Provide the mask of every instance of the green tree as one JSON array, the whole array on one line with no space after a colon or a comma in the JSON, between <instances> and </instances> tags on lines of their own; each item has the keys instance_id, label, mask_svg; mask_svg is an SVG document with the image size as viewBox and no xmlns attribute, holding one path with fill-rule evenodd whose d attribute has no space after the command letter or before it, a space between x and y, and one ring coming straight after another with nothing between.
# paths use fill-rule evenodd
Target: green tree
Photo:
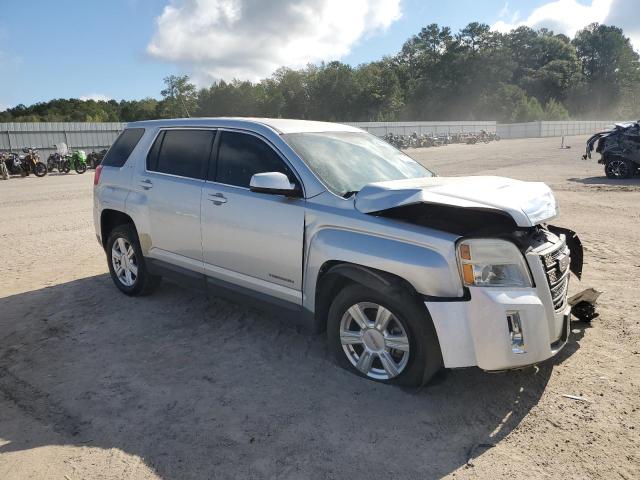
<instances>
[{"instance_id":1,"label":"green tree","mask_svg":"<svg viewBox=\"0 0 640 480\"><path fill-rule=\"evenodd\" d=\"M197 105L197 91L195 85L189 82L189 75L178 76L171 75L164 78L165 87L161 92L163 99L159 107L160 116L164 118L185 117L189 117L195 112Z\"/></svg>"},{"instance_id":2,"label":"green tree","mask_svg":"<svg viewBox=\"0 0 640 480\"><path fill-rule=\"evenodd\" d=\"M556 101L556 100L552 98L545 104L544 111L543 120L566 120L570 118L570 115L567 109L561 103Z\"/></svg>"},{"instance_id":3,"label":"green tree","mask_svg":"<svg viewBox=\"0 0 640 480\"><path fill-rule=\"evenodd\" d=\"M637 102L637 95L634 95L640 85L640 70L639 55L632 48L629 38L624 36L621 28L594 23L577 33L573 41L580 64L586 88L580 91L574 106L577 111L587 112L593 110L601 114L615 112L622 102L627 102L631 99ZM637 114L640 105L636 103L631 107Z\"/></svg>"},{"instance_id":4,"label":"green tree","mask_svg":"<svg viewBox=\"0 0 640 480\"><path fill-rule=\"evenodd\" d=\"M350 119L357 95L357 85L355 81L353 68L346 64L337 61L326 64L322 64L316 69L308 69L310 98L309 105L309 118L313 119L333 121L346 121Z\"/></svg>"},{"instance_id":5,"label":"green tree","mask_svg":"<svg viewBox=\"0 0 640 480\"><path fill-rule=\"evenodd\" d=\"M354 71L355 93L353 109L351 113L354 120L365 121L391 121L397 119L404 105L401 85L395 71L391 68L388 60L361 65Z\"/></svg>"}]
</instances>

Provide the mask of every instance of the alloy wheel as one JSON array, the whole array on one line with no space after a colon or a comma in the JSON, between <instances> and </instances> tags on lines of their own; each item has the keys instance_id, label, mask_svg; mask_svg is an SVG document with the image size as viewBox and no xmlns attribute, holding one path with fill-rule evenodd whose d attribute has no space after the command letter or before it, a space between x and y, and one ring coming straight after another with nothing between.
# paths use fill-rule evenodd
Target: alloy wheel
<instances>
[{"instance_id":1,"label":"alloy wheel","mask_svg":"<svg viewBox=\"0 0 640 480\"><path fill-rule=\"evenodd\" d=\"M133 247L129 241L123 237L119 237L113 244L111 253L112 255L112 265L116 276L121 283L127 287L132 287L135 283L138 276L138 265L136 256Z\"/></svg>"},{"instance_id":2,"label":"alloy wheel","mask_svg":"<svg viewBox=\"0 0 640 480\"><path fill-rule=\"evenodd\" d=\"M629 171L629 167L626 161L619 159L609 161L606 165L607 173L611 176L617 178L627 178Z\"/></svg>"},{"instance_id":3,"label":"alloy wheel","mask_svg":"<svg viewBox=\"0 0 640 480\"><path fill-rule=\"evenodd\" d=\"M353 305L346 310L341 320L340 327L340 341L345 354L354 367L368 377L379 380L388 380L398 376L403 372L407 365L410 353L409 339L406 330L396 316L389 310L383 306L372 302L362 302Z\"/></svg>"}]
</instances>

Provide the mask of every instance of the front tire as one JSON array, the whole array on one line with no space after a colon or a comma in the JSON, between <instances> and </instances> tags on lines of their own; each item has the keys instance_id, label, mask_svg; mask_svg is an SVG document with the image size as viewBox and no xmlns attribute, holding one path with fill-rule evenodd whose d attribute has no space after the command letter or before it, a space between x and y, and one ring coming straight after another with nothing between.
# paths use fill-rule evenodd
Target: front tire
<instances>
[{"instance_id":1,"label":"front tire","mask_svg":"<svg viewBox=\"0 0 640 480\"><path fill-rule=\"evenodd\" d=\"M77 174L81 174L85 173L87 169L87 165L84 163L79 163L76 163L75 170Z\"/></svg>"},{"instance_id":2,"label":"front tire","mask_svg":"<svg viewBox=\"0 0 640 480\"><path fill-rule=\"evenodd\" d=\"M414 387L427 383L443 366L441 351L433 323L424 305L406 292L398 288L390 288L385 291L378 291L355 283L347 287L336 296L329 310L327 328L329 346L338 364L344 368L363 377L376 381Z\"/></svg>"},{"instance_id":3,"label":"front tire","mask_svg":"<svg viewBox=\"0 0 640 480\"><path fill-rule=\"evenodd\" d=\"M632 177L634 173L635 167L634 163L628 160L624 159L620 157L612 157L606 161L605 168L605 173L608 178L613 179L627 179Z\"/></svg>"},{"instance_id":4,"label":"front tire","mask_svg":"<svg viewBox=\"0 0 640 480\"><path fill-rule=\"evenodd\" d=\"M109 235L106 246L107 259L112 280L118 289L127 295L134 296L149 295L160 285L161 277L151 274L147 268L135 229L130 225L122 225L115 228Z\"/></svg>"},{"instance_id":5,"label":"front tire","mask_svg":"<svg viewBox=\"0 0 640 480\"><path fill-rule=\"evenodd\" d=\"M43 177L48 173L47 166L42 162L36 162L35 166L34 167L34 174L38 177Z\"/></svg>"}]
</instances>

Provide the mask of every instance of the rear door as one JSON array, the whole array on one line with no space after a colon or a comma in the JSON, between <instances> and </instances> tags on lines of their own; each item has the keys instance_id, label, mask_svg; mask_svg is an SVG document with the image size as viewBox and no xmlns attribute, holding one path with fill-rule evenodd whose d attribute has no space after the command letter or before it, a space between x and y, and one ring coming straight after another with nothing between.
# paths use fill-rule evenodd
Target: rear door
<instances>
[{"instance_id":1,"label":"rear door","mask_svg":"<svg viewBox=\"0 0 640 480\"><path fill-rule=\"evenodd\" d=\"M305 202L304 198L289 198L284 196L253 192L248 188L252 174L277 171L285 173L292 182L300 183L292 170L279 152L262 138L246 132L221 130L216 141L217 158L210 171L202 193L202 237L205 274L298 305L302 303L302 275Z\"/></svg>"},{"instance_id":2,"label":"rear door","mask_svg":"<svg viewBox=\"0 0 640 480\"><path fill-rule=\"evenodd\" d=\"M137 187L146 195L146 204L149 223L150 238L141 240L150 242L149 256L182 267L201 272L203 264L200 220L201 196L216 130L204 129L167 129L159 132L147 156L145 170L137 180Z\"/></svg>"}]
</instances>

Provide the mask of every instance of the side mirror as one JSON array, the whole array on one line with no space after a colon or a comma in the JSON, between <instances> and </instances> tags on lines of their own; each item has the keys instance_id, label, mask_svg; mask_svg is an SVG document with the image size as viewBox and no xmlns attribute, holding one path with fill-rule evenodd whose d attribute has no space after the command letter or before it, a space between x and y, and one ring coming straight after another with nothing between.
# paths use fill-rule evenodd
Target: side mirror
<instances>
[{"instance_id":1,"label":"side mirror","mask_svg":"<svg viewBox=\"0 0 640 480\"><path fill-rule=\"evenodd\" d=\"M301 191L295 186L297 185L291 183L285 174L278 172L267 172L252 175L250 182L250 190L254 192L269 194L282 195L290 197L297 197L301 196Z\"/></svg>"}]
</instances>

